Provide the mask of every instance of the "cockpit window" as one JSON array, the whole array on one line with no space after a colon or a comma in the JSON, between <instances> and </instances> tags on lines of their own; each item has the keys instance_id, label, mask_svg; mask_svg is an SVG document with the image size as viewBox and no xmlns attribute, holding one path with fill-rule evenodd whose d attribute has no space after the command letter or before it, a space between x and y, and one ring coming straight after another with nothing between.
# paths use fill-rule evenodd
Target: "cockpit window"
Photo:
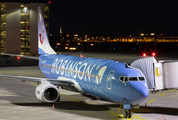
<instances>
[{"instance_id":1,"label":"cockpit window","mask_svg":"<svg viewBox=\"0 0 178 120\"><path fill-rule=\"evenodd\" d=\"M128 77L125 77L125 82L128 82Z\"/></svg>"},{"instance_id":2,"label":"cockpit window","mask_svg":"<svg viewBox=\"0 0 178 120\"><path fill-rule=\"evenodd\" d=\"M124 76L121 76L120 79L122 82L128 82L128 77Z\"/></svg>"},{"instance_id":3,"label":"cockpit window","mask_svg":"<svg viewBox=\"0 0 178 120\"><path fill-rule=\"evenodd\" d=\"M141 81L144 81L145 80L144 77L139 77L140 82Z\"/></svg>"},{"instance_id":4,"label":"cockpit window","mask_svg":"<svg viewBox=\"0 0 178 120\"><path fill-rule=\"evenodd\" d=\"M137 77L129 77L129 81L138 81Z\"/></svg>"},{"instance_id":5,"label":"cockpit window","mask_svg":"<svg viewBox=\"0 0 178 120\"><path fill-rule=\"evenodd\" d=\"M120 79L120 81L124 82L133 81L145 81L145 78L143 77L133 77L121 76Z\"/></svg>"},{"instance_id":6,"label":"cockpit window","mask_svg":"<svg viewBox=\"0 0 178 120\"><path fill-rule=\"evenodd\" d=\"M122 75L120 78L120 79L123 83L124 78Z\"/></svg>"}]
</instances>

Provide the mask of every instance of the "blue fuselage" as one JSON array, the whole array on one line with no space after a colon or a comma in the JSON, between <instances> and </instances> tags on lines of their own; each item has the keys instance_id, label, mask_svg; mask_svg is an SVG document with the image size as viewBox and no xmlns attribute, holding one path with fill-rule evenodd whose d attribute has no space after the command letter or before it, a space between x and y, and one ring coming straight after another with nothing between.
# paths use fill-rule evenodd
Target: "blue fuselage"
<instances>
[{"instance_id":1,"label":"blue fuselage","mask_svg":"<svg viewBox=\"0 0 178 120\"><path fill-rule=\"evenodd\" d=\"M147 97L149 93L147 85L145 80L143 81L137 80L139 81L125 81L121 80L121 77L137 77L137 78L141 77L143 78L144 76L138 69L127 67L126 64L115 61L109 60L90 58L78 57L67 55L52 55L44 56L46 55L41 55L39 61L39 65L42 72L47 78L69 81L74 83L76 88L81 92L88 93L102 98L108 100L119 103L121 103L123 99L125 104L131 104L133 105L138 104L144 101Z\"/></svg>"}]
</instances>

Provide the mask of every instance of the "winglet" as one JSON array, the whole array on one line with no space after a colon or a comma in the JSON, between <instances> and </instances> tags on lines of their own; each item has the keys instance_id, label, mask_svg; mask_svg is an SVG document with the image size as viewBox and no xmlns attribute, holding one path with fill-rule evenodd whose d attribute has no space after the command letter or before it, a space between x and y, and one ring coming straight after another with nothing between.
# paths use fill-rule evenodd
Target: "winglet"
<instances>
[{"instance_id":1,"label":"winglet","mask_svg":"<svg viewBox=\"0 0 178 120\"><path fill-rule=\"evenodd\" d=\"M45 25L44 20L44 19L41 6L39 6L38 9L38 54L56 54L56 53L51 47L49 43L48 37L47 34Z\"/></svg>"}]
</instances>

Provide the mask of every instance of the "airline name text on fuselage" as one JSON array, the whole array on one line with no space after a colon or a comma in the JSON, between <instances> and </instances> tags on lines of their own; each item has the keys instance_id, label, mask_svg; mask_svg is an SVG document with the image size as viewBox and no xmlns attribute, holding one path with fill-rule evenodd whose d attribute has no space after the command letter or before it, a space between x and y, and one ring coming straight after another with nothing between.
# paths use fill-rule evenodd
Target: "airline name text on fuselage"
<instances>
[{"instance_id":1,"label":"airline name text on fuselage","mask_svg":"<svg viewBox=\"0 0 178 120\"><path fill-rule=\"evenodd\" d=\"M67 60L61 59L55 59L52 64L51 73L59 74L65 76L75 78L79 78L80 80L84 79L85 81L89 81L90 83L90 78L92 78L96 79L96 83L99 84L101 83L101 80L103 75L107 68L107 66L102 66L102 67L99 65L86 63L86 62L84 63L76 61ZM95 74L92 74L93 69L94 70L96 70Z\"/></svg>"}]
</instances>

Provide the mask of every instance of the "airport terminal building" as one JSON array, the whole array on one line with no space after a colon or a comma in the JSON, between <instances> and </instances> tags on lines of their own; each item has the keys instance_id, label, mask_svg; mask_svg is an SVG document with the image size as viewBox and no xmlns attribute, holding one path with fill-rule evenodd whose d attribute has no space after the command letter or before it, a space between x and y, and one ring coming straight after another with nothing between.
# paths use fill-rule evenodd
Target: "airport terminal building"
<instances>
[{"instance_id":1,"label":"airport terminal building","mask_svg":"<svg viewBox=\"0 0 178 120\"><path fill-rule=\"evenodd\" d=\"M29 3L11 2L0 2L0 52L16 54L31 55L37 55L38 53L38 39L38 28L37 7L41 5L44 12L44 17L47 30L47 31L49 35L49 4L41 3Z\"/></svg>"}]
</instances>

